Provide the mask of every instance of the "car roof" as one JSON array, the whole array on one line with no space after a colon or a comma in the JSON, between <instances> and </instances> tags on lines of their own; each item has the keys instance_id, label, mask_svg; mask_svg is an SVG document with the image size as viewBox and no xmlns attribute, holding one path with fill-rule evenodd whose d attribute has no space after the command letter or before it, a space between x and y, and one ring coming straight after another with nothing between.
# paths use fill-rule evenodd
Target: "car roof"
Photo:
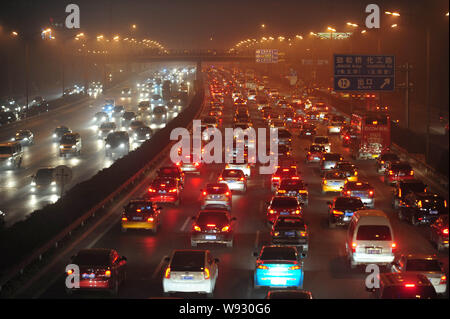
<instances>
[{"instance_id":1,"label":"car roof","mask_svg":"<svg viewBox=\"0 0 450 319\"><path fill-rule=\"evenodd\" d=\"M409 259L423 259L434 260L438 260L438 258L436 254L434 254L414 253L415 254L410 254L402 255L402 257L406 257L407 261Z\"/></svg>"},{"instance_id":2,"label":"car roof","mask_svg":"<svg viewBox=\"0 0 450 319\"><path fill-rule=\"evenodd\" d=\"M395 286L403 286L407 282L414 283L421 286L432 286L430 282L426 276L413 272L404 272L400 273L384 273L380 274L380 278L384 285Z\"/></svg>"}]
</instances>

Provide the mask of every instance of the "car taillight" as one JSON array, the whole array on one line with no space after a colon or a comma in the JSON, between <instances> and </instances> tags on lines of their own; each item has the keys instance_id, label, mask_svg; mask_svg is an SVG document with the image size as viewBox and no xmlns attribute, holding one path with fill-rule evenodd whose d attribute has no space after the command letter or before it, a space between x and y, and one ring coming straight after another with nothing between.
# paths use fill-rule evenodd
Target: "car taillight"
<instances>
[{"instance_id":1,"label":"car taillight","mask_svg":"<svg viewBox=\"0 0 450 319\"><path fill-rule=\"evenodd\" d=\"M171 193L173 193L177 192L177 189L175 188L168 191Z\"/></svg>"},{"instance_id":2,"label":"car taillight","mask_svg":"<svg viewBox=\"0 0 450 319\"><path fill-rule=\"evenodd\" d=\"M242 177L241 176L240 181L244 181L245 179L246 178Z\"/></svg>"},{"instance_id":3,"label":"car taillight","mask_svg":"<svg viewBox=\"0 0 450 319\"><path fill-rule=\"evenodd\" d=\"M349 136L345 136L345 139L348 140L349 140L350 137Z\"/></svg>"},{"instance_id":4,"label":"car taillight","mask_svg":"<svg viewBox=\"0 0 450 319\"><path fill-rule=\"evenodd\" d=\"M198 225L194 225L193 227L195 231L201 231L201 229Z\"/></svg>"},{"instance_id":5,"label":"car taillight","mask_svg":"<svg viewBox=\"0 0 450 319\"><path fill-rule=\"evenodd\" d=\"M154 220L154 218L153 217L149 217L147 220L147 222L153 222Z\"/></svg>"},{"instance_id":6,"label":"car taillight","mask_svg":"<svg viewBox=\"0 0 450 319\"><path fill-rule=\"evenodd\" d=\"M181 162L177 162L176 165L176 166L180 166L181 164Z\"/></svg>"},{"instance_id":7,"label":"car taillight","mask_svg":"<svg viewBox=\"0 0 450 319\"><path fill-rule=\"evenodd\" d=\"M170 267L168 267L165 272L165 278L169 279L170 277L170 273L171 271Z\"/></svg>"},{"instance_id":8,"label":"car taillight","mask_svg":"<svg viewBox=\"0 0 450 319\"><path fill-rule=\"evenodd\" d=\"M449 230L450 229L446 228L442 230L442 234L447 235L449 235Z\"/></svg>"},{"instance_id":9,"label":"car taillight","mask_svg":"<svg viewBox=\"0 0 450 319\"><path fill-rule=\"evenodd\" d=\"M156 190L151 188L149 188L148 191L151 192L156 192Z\"/></svg>"},{"instance_id":10,"label":"car taillight","mask_svg":"<svg viewBox=\"0 0 450 319\"><path fill-rule=\"evenodd\" d=\"M278 180L280 180L280 177L276 176L272 177L272 179L273 181Z\"/></svg>"},{"instance_id":11,"label":"car taillight","mask_svg":"<svg viewBox=\"0 0 450 319\"><path fill-rule=\"evenodd\" d=\"M221 231L224 232L226 232L230 230L230 226L226 225L228 226L224 226Z\"/></svg>"},{"instance_id":12,"label":"car taillight","mask_svg":"<svg viewBox=\"0 0 450 319\"><path fill-rule=\"evenodd\" d=\"M391 170L389 170L389 175L393 175L393 171Z\"/></svg>"},{"instance_id":13,"label":"car taillight","mask_svg":"<svg viewBox=\"0 0 450 319\"><path fill-rule=\"evenodd\" d=\"M356 252L357 244L356 243L352 243L352 252L355 253Z\"/></svg>"},{"instance_id":14,"label":"car taillight","mask_svg":"<svg viewBox=\"0 0 450 319\"><path fill-rule=\"evenodd\" d=\"M223 181L223 178L221 177L218 178L219 181Z\"/></svg>"},{"instance_id":15,"label":"car taillight","mask_svg":"<svg viewBox=\"0 0 450 319\"><path fill-rule=\"evenodd\" d=\"M274 214L276 212L272 209L270 209L269 212L270 214Z\"/></svg>"},{"instance_id":16,"label":"car taillight","mask_svg":"<svg viewBox=\"0 0 450 319\"><path fill-rule=\"evenodd\" d=\"M194 165L196 167L197 167L201 164L199 162L195 162Z\"/></svg>"},{"instance_id":17,"label":"car taillight","mask_svg":"<svg viewBox=\"0 0 450 319\"><path fill-rule=\"evenodd\" d=\"M208 268L205 268L204 271L204 279L209 279L210 277L210 272Z\"/></svg>"},{"instance_id":18,"label":"car taillight","mask_svg":"<svg viewBox=\"0 0 450 319\"><path fill-rule=\"evenodd\" d=\"M295 209L295 214L300 214L301 211L298 209L296 211Z\"/></svg>"},{"instance_id":19,"label":"car taillight","mask_svg":"<svg viewBox=\"0 0 450 319\"><path fill-rule=\"evenodd\" d=\"M72 268L71 270L70 268L67 272L68 275L71 275L73 272Z\"/></svg>"},{"instance_id":20,"label":"car taillight","mask_svg":"<svg viewBox=\"0 0 450 319\"><path fill-rule=\"evenodd\" d=\"M202 193L203 196L206 196L207 194L206 190L205 192L204 190Z\"/></svg>"},{"instance_id":21,"label":"car taillight","mask_svg":"<svg viewBox=\"0 0 450 319\"><path fill-rule=\"evenodd\" d=\"M408 283L403 286L406 288L415 288L416 285L412 283Z\"/></svg>"},{"instance_id":22,"label":"car taillight","mask_svg":"<svg viewBox=\"0 0 450 319\"><path fill-rule=\"evenodd\" d=\"M369 195L373 197L374 196L374 192L375 191L371 190L369 191Z\"/></svg>"},{"instance_id":23,"label":"car taillight","mask_svg":"<svg viewBox=\"0 0 450 319\"><path fill-rule=\"evenodd\" d=\"M127 217L122 217L121 221L122 220L123 221L127 221Z\"/></svg>"},{"instance_id":24,"label":"car taillight","mask_svg":"<svg viewBox=\"0 0 450 319\"><path fill-rule=\"evenodd\" d=\"M411 177L412 176L414 175L414 171L412 169L410 172Z\"/></svg>"},{"instance_id":25,"label":"car taillight","mask_svg":"<svg viewBox=\"0 0 450 319\"><path fill-rule=\"evenodd\" d=\"M446 284L447 280L446 276L444 274L442 277L441 275L441 279L439 284L442 285L442 284Z\"/></svg>"},{"instance_id":26,"label":"car taillight","mask_svg":"<svg viewBox=\"0 0 450 319\"><path fill-rule=\"evenodd\" d=\"M391 245L391 249L393 253L395 251L397 247L396 243L392 243Z\"/></svg>"},{"instance_id":27,"label":"car taillight","mask_svg":"<svg viewBox=\"0 0 450 319\"><path fill-rule=\"evenodd\" d=\"M300 178L298 176L294 176L293 175L292 180L299 180Z\"/></svg>"},{"instance_id":28,"label":"car taillight","mask_svg":"<svg viewBox=\"0 0 450 319\"><path fill-rule=\"evenodd\" d=\"M300 231L300 236L305 237L307 236L307 232L305 231Z\"/></svg>"},{"instance_id":29,"label":"car taillight","mask_svg":"<svg viewBox=\"0 0 450 319\"><path fill-rule=\"evenodd\" d=\"M296 270L301 269L301 266L299 265L295 265L290 267L289 266L289 270Z\"/></svg>"},{"instance_id":30,"label":"car taillight","mask_svg":"<svg viewBox=\"0 0 450 319\"><path fill-rule=\"evenodd\" d=\"M259 269L268 269L268 267L262 264L260 264L256 267Z\"/></svg>"},{"instance_id":31,"label":"car taillight","mask_svg":"<svg viewBox=\"0 0 450 319\"><path fill-rule=\"evenodd\" d=\"M110 270L106 270L104 275L106 276L104 277L111 277L111 271Z\"/></svg>"},{"instance_id":32,"label":"car taillight","mask_svg":"<svg viewBox=\"0 0 450 319\"><path fill-rule=\"evenodd\" d=\"M225 194L226 196L230 196L231 195L230 192L227 191Z\"/></svg>"},{"instance_id":33,"label":"car taillight","mask_svg":"<svg viewBox=\"0 0 450 319\"><path fill-rule=\"evenodd\" d=\"M331 212L335 215L343 215L344 213L342 211L334 210Z\"/></svg>"}]
</instances>

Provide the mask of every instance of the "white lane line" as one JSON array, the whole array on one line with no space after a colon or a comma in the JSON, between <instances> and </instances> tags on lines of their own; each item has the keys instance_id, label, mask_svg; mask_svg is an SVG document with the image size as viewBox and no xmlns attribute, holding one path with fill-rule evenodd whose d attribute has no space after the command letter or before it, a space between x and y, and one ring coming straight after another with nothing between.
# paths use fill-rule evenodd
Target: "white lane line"
<instances>
[{"instance_id":1,"label":"white lane line","mask_svg":"<svg viewBox=\"0 0 450 319\"><path fill-rule=\"evenodd\" d=\"M159 273L165 261L165 258L168 256L163 256L160 262L157 267L154 271L152 275L152 279L156 279L155 278Z\"/></svg>"},{"instance_id":2,"label":"white lane line","mask_svg":"<svg viewBox=\"0 0 450 319\"><path fill-rule=\"evenodd\" d=\"M190 217L187 217L185 221L180 229L181 232L184 232L186 227L187 227L188 224L191 219Z\"/></svg>"},{"instance_id":3,"label":"white lane line","mask_svg":"<svg viewBox=\"0 0 450 319\"><path fill-rule=\"evenodd\" d=\"M257 250L259 244L259 240L260 232L261 231L257 230L254 244L254 249Z\"/></svg>"}]
</instances>

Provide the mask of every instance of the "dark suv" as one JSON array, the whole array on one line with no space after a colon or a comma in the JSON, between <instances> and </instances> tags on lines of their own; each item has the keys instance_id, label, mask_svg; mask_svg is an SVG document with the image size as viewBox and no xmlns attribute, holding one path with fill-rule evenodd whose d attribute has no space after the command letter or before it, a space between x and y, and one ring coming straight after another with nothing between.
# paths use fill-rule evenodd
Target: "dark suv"
<instances>
[{"instance_id":1,"label":"dark suv","mask_svg":"<svg viewBox=\"0 0 450 319\"><path fill-rule=\"evenodd\" d=\"M370 289L371 292L374 292L374 297L380 299L436 299L437 295L433 286L425 275L419 274L412 272L410 273L406 272L404 273L383 273L379 275L380 284L379 288Z\"/></svg>"},{"instance_id":2,"label":"dark suv","mask_svg":"<svg viewBox=\"0 0 450 319\"><path fill-rule=\"evenodd\" d=\"M396 184L395 187L393 194L392 205L395 209L400 208L398 207L402 205L402 202L407 195L412 192L426 192L427 190L427 185L422 182L422 181L415 179L412 180L402 181Z\"/></svg>"},{"instance_id":3,"label":"dark suv","mask_svg":"<svg viewBox=\"0 0 450 319\"><path fill-rule=\"evenodd\" d=\"M405 197L404 201L404 205L401 206L398 211L398 216L400 220L405 220L409 221L412 225L427 224L434 222L439 216L448 214L448 209L446 200L440 196L436 194L428 193L410 193Z\"/></svg>"}]
</instances>

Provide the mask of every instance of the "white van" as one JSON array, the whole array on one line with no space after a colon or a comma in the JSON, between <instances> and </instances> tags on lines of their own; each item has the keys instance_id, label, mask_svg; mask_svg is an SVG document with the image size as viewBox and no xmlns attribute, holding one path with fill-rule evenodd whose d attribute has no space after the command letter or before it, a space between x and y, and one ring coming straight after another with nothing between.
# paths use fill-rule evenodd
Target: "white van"
<instances>
[{"instance_id":1,"label":"white van","mask_svg":"<svg viewBox=\"0 0 450 319\"><path fill-rule=\"evenodd\" d=\"M386 265L390 264L394 259L394 254L396 247L392 227L386 214L380 210L362 210L354 213L347 232L346 247L347 256L349 260L351 268L356 268L357 265L373 264Z\"/></svg>"}]
</instances>

